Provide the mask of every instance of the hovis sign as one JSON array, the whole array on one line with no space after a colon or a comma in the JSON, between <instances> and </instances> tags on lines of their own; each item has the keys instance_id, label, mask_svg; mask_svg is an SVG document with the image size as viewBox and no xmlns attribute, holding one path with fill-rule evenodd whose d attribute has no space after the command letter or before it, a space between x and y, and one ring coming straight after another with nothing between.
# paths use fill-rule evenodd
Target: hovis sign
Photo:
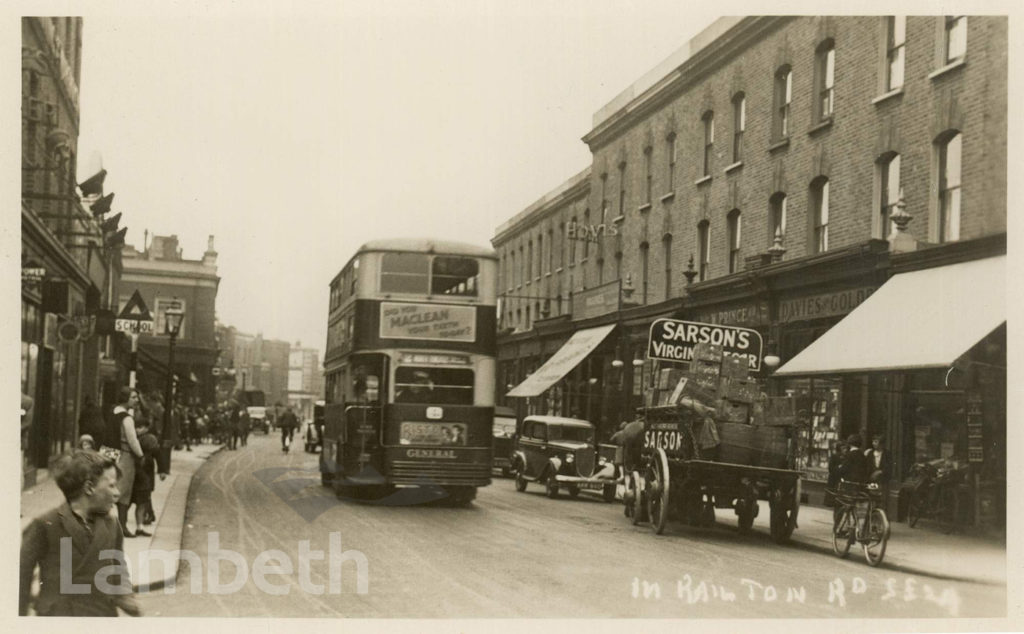
<instances>
[{"instance_id":1,"label":"hovis sign","mask_svg":"<svg viewBox=\"0 0 1024 634\"><path fill-rule=\"evenodd\" d=\"M763 345L761 334L756 331L746 328L663 318L654 321L651 326L648 345L648 358L689 363L692 359L694 345L698 343L708 343L722 345L724 356L737 356L745 358L751 371L760 371Z\"/></svg>"}]
</instances>

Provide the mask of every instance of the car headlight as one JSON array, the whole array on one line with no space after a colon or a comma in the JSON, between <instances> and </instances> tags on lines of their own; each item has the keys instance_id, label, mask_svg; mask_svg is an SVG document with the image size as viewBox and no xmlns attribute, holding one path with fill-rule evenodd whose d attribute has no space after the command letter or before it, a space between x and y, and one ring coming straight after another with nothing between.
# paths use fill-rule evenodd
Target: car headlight
<instances>
[{"instance_id":1,"label":"car headlight","mask_svg":"<svg viewBox=\"0 0 1024 634\"><path fill-rule=\"evenodd\" d=\"M565 455L565 461L568 463L572 463L574 460L574 454L570 453Z\"/></svg>"}]
</instances>

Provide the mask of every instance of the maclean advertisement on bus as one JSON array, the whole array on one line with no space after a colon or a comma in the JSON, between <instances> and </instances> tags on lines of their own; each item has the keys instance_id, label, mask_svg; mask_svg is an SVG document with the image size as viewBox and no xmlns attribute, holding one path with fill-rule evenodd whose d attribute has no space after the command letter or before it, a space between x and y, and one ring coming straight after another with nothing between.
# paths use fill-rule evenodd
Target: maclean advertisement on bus
<instances>
[{"instance_id":1,"label":"maclean advertisement on bus","mask_svg":"<svg viewBox=\"0 0 1024 634\"><path fill-rule=\"evenodd\" d=\"M724 355L746 358L750 371L760 371L763 344L761 335L757 331L745 328L662 318L654 321L651 325L648 348L648 358L689 363L692 359L694 345L701 343L709 343L722 346Z\"/></svg>"}]
</instances>

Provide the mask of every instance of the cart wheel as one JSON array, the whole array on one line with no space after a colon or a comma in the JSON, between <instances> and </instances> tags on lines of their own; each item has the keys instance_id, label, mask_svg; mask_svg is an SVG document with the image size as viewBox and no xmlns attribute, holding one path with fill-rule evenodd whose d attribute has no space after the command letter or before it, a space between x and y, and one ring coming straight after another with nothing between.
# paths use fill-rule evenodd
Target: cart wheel
<instances>
[{"instance_id":1,"label":"cart wheel","mask_svg":"<svg viewBox=\"0 0 1024 634\"><path fill-rule=\"evenodd\" d=\"M631 524L636 525L645 520L645 511L646 507L643 488L643 481L637 471L633 471L630 476L631 484L631 497L627 505L630 509Z\"/></svg>"},{"instance_id":2,"label":"cart wheel","mask_svg":"<svg viewBox=\"0 0 1024 634\"><path fill-rule=\"evenodd\" d=\"M784 493L779 489L774 489L770 503L770 531L772 539L780 544L787 542L796 526L799 499L795 493L790 499L784 499Z\"/></svg>"},{"instance_id":3,"label":"cart wheel","mask_svg":"<svg viewBox=\"0 0 1024 634\"><path fill-rule=\"evenodd\" d=\"M652 526L656 534L663 534L668 515L670 492L670 472L667 457L663 449L658 449L651 457L651 463L648 469L647 480L647 508Z\"/></svg>"}]
</instances>

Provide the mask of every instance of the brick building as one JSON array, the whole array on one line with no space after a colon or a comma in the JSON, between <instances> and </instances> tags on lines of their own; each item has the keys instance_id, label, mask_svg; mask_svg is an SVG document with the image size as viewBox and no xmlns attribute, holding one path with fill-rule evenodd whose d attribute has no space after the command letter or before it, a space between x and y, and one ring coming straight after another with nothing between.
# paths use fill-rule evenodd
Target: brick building
<instances>
[{"instance_id":1,"label":"brick building","mask_svg":"<svg viewBox=\"0 0 1024 634\"><path fill-rule=\"evenodd\" d=\"M124 229L117 230L120 215L111 212L113 194L103 195L104 170L78 181L77 161L80 112L79 91L82 64L83 20L79 17L24 17L21 22L22 68L21 149L21 321L20 388L23 400L21 435L23 485L32 486L38 468L46 468L52 459L74 444L79 432L79 422L87 401L109 408L109 397L117 386L127 383L127 353L123 336L114 333L111 309L115 308Z\"/></svg>"},{"instance_id":2,"label":"brick building","mask_svg":"<svg viewBox=\"0 0 1024 634\"><path fill-rule=\"evenodd\" d=\"M499 394L504 394L549 358L575 333L613 324L610 336L593 338L591 354L564 378L531 399L511 399L525 410L586 415L606 437L643 399L642 381L653 381L653 362L644 359L649 325L658 316L754 328L763 338L763 356L779 359L778 375L765 363L757 373L773 393L797 395L806 423L799 456L809 480L822 480L831 442L846 435L883 436L897 457L893 478L903 478L912 462L933 456L923 449L913 411L929 410L948 428L970 385L929 402L927 394L944 390L942 375L954 361L913 371L895 359L877 367L816 366L796 357L863 302L866 312L884 312L870 297L893 277L939 266L951 282L963 276L957 263L972 260L997 261L996 278L975 282L996 291L991 303L1003 302L1001 274L1006 232L1007 20L1002 17L948 16L774 17L721 18L596 113L592 129L583 138L593 154L590 167L500 227L492 242L501 259L499 288L503 289L499 344ZM994 403L985 414L985 461L977 467L985 480L1005 477L1005 373L1002 398L987 387ZM1001 319L958 352L969 358L980 348L1005 356L1005 308ZM953 431L936 452L966 458L968 438ZM931 316L887 308L902 323L927 325Z\"/></svg>"},{"instance_id":3,"label":"brick building","mask_svg":"<svg viewBox=\"0 0 1024 634\"><path fill-rule=\"evenodd\" d=\"M122 252L123 270L120 288L119 307L123 307L135 291L139 292L154 318L154 332L139 336L140 389L149 392L155 390L162 393L169 354L165 323L165 312L171 308L182 309L185 315L175 346L174 373L179 377L180 395L187 401L205 405L215 401L215 385L212 369L216 364L218 352L214 329L216 297L220 279L217 273L217 256L211 235L201 260L184 259L176 236L154 236L141 252L126 244Z\"/></svg>"}]
</instances>

